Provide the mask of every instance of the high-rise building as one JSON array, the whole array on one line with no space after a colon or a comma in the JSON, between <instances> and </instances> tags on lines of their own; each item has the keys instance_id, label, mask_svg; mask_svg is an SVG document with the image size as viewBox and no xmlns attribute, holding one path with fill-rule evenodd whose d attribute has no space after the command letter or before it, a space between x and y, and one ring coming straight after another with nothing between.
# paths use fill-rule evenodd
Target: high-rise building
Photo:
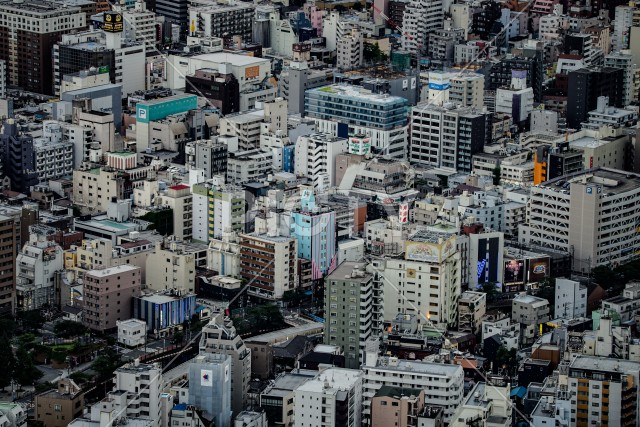
<instances>
[{"instance_id":1,"label":"high-rise building","mask_svg":"<svg viewBox=\"0 0 640 427\"><path fill-rule=\"evenodd\" d=\"M0 60L6 61L8 74L8 83L36 93L50 94L54 93L52 78L53 74L51 56L54 45L59 41L61 35L86 28L86 14L80 7L70 6L65 4L38 0L30 0L17 3L9 1L0 2Z\"/></svg>"},{"instance_id":2,"label":"high-rise building","mask_svg":"<svg viewBox=\"0 0 640 427\"><path fill-rule=\"evenodd\" d=\"M56 272L63 269L63 249L53 241L48 240L48 236L54 231L49 228L44 228L38 225L34 225L29 228L29 242L24 245L16 258L16 311L25 311L38 309L45 305L53 305L55 298L55 287L54 283Z\"/></svg>"},{"instance_id":3,"label":"high-rise building","mask_svg":"<svg viewBox=\"0 0 640 427\"><path fill-rule=\"evenodd\" d=\"M585 68L569 72L568 79L567 120L567 126L574 129L581 129L581 123L586 121L588 117L588 112L596 109L597 105L597 98L601 96L608 96L610 105L617 107L624 107L623 103L624 91L624 79L625 71L619 68L605 67L600 67L591 69Z\"/></svg>"},{"instance_id":4,"label":"high-rise building","mask_svg":"<svg viewBox=\"0 0 640 427\"><path fill-rule=\"evenodd\" d=\"M296 286L297 265L297 242L296 238L279 236L271 230L266 234L240 234L240 276L250 283L248 293L258 297L270 300L277 300L281 299L285 291L294 290Z\"/></svg>"},{"instance_id":5,"label":"high-rise building","mask_svg":"<svg viewBox=\"0 0 640 427\"><path fill-rule=\"evenodd\" d=\"M240 111L240 104L239 83L235 76L231 73L222 73L218 71L207 69L198 69L193 75L185 77L186 81L185 87L186 93L196 94L204 97L224 115L232 113L236 113Z\"/></svg>"},{"instance_id":6,"label":"high-rise building","mask_svg":"<svg viewBox=\"0 0 640 427\"><path fill-rule=\"evenodd\" d=\"M223 355L227 355L231 360L231 406L234 416L241 412L248 402L248 398L249 386L251 378L251 351L247 348L242 339L237 333L232 321L222 313L214 313L212 319L203 329L199 345L200 353L210 353Z\"/></svg>"},{"instance_id":7,"label":"high-rise building","mask_svg":"<svg viewBox=\"0 0 640 427\"><path fill-rule=\"evenodd\" d=\"M532 87L526 87L527 75L526 71L513 70L511 82L509 86L501 87L496 90L495 113L503 113L512 117L514 124L523 124L529 120L529 115L533 109L534 96Z\"/></svg>"},{"instance_id":8,"label":"high-rise building","mask_svg":"<svg viewBox=\"0 0 640 427\"><path fill-rule=\"evenodd\" d=\"M345 138L340 138L325 134L312 134L299 137L295 145L295 153L294 168L296 175L306 177L312 180L314 189L319 191L328 189L335 186L335 161L337 156L348 151L349 147L349 141Z\"/></svg>"},{"instance_id":9,"label":"high-rise building","mask_svg":"<svg viewBox=\"0 0 640 427\"><path fill-rule=\"evenodd\" d=\"M16 288L16 249L17 245L16 226L16 222L14 218L2 215L0 215L0 316L12 315L14 312L14 303Z\"/></svg>"},{"instance_id":10,"label":"high-rise building","mask_svg":"<svg viewBox=\"0 0 640 427\"><path fill-rule=\"evenodd\" d=\"M170 208L173 212L173 234L178 240L189 241L193 238L193 198L191 194L191 190L189 186L184 184L178 184L168 188L165 194L162 195L159 204Z\"/></svg>"},{"instance_id":11,"label":"high-rise building","mask_svg":"<svg viewBox=\"0 0 640 427\"><path fill-rule=\"evenodd\" d=\"M325 278L325 302L326 324L324 332L324 344L340 346L345 356L347 368L358 369L364 361L365 345L370 338L376 339L381 331L382 300L380 290L376 287L380 284L374 280L373 274L366 272L364 263L345 262Z\"/></svg>"},{"instance_id":12,"label":"high-rise building","mask_svg":"<svg viewBox=\"0 0 640 427\"><path fill-rule=\"evenodd\" d=\"M91 329L102 332L117 329L117 321L126 320L132 318L132 304L133 298L139 296L141 292L141 272L139 267L128 265L120 265L104 269L87 271L84 275L84 322Z\"/></svg>"},{"instance_id":13,"label":"high-rise building","mask_svg":"<svg viewBox=\"0 0 640 427\"><path fill-rule=\"evenodd\" d=\"M210 179L217 175L225 176L227 168L227 160L228 146L221 138L213 137L211 139L188 142L185 148L185 152L187 156L187 162L195 169L204 170L204 179Z\"/></svg>"},{"instance_id":14,"label":"high-rise building","mask_svg":"<svg viewBox=\"0 0 640 427\"><path fill-rule=\"evenodd\" d=\"M361 425L362 415L362 397L363 375L360 370L330 368L323 371L297 388L294 392L294 427L355 427Z\"/></svg>"},{"instance_id":15,"label":"high-rise building","mask_svg":"<svg viewBox=\"0 0 640 427\"><path fill-rule=\"evenodd\" d=\"M242 187L230 184L225 184L217 185L212 183L207 186L208 208L208 236L207 241L213 238L220 239L225 232L243 232L245 228L245 215L246 211L245 202L246 193Z\"/></svg>"},{"instance_id":16,"label":"high-rise building","mask_svg":"<svg viewBox=\"0 0 640 427\"><path fill-rule=\"evenodd\" d=\"M593 267L601 265L619 265L638 258L639 254L637 250L640 245L640 235L637 231L638 223L638 211L637 206L640 201L640 175L628 172L604 168L599 168L553 179L531 188L529 206L527 212L527 224L521 226L519 235L520 243L557 249L572 255L573 271L589 272Z\"/></svg>"},{"instance_id":17,"label":"high-rise building","mask_svg":"<svg viewBox=\"0 0 640 427\"><path fill-rule=\"evenodd\" d=\"M131 418L142 418L151 421L150 426L159 427L163 426L162 419L162 410L163 404L161 395L163 383L162 369L156 364L140 364L137 360L127 364L115 370L114 389L106 396L117 395L125 398L119 408L121 415Z\"/></svg>"},{"instance_id":18,"label":"high-rise building","mask_svg":"<svg viewBox=\"0 0 640 427\"><path fill-rule=\"evenodd\" d=\"M343 70L347 70L360 67L363 63L364 59L364 37L362 32L357 28L352 28L350 32L342 36L337 45L337 67Z\"/></svg>"},{"instance_id":19,"label":"high-rise building","mask_svg":"<svg viewBox=\"0 0 640 427\"><path fill-rule=\"evenodd\" d=\"M441 107L427 103L420 104L412 110L410 162L426 166L439 167L462 172L470 172L472 168L472 155L482 152L489 133L489 121L492 117L489 113L478 111L473 107L456 108L451 104Z\"/></svg>"},{"instance_id":20,"label":"high-rise building","mask_svg":"<svg viewBox=\"0 0 640 427\"><path fill-rule=\"evenodd\" d=\"M202 410L205 418L215 422L215 426L224 427L230 427L232 414L231 405L231 386L232 358L226 354L203 353L193 359L189 365L189 403Z\"/></svg>"},{"instance_id":21,"label":"high-rise building","mask_svg":"<svg viewBox=\"0 0 640 427\"><path fill-rule=\"evenodd\" d=\"M617 52L613 52L605 56L604 65L607 67L622 69L623 71L623 89L621 105L627 107L634 99L634 73L635 67L632 54L627 53Z\"/></svg>"},{"instance_id":22,"label":"high-rise building","mask_svg":"<svg viewBox=\"0 0 640 427\"><path fill-rule=\"evenodd\" d=\"M0 98L5 98L7 94L7 64L5 60L0 60Z\"/></svg>"},{"instance_id":23,"label":"high-rise building","mask_svg":"<svg viewBox=\"0 0 640 427\"><path fill-rule=\"evenodd\" d=\"M297 254L298 258L306 259L311 261L312 272L312 279L315 280L321 279L324 275L331 272L336 266L337 261L336 244L336 217L335 212L327 208L321 208L309 207L303 209L291 212L291 236L297 240Z\"/></svg>"},{"instance_id":24,"label":"high-rise building","mask_svg":"<svg viewBox=\"0 0 640 427\"><path fill-rule=\"evenodd\" d=\"M318 132L327 133L344 138L349 136L362 135L369 138L372 152L386 154L394 158L405 159L407 154L407 116L408 102L406 98L373 93L357 86L335 84L305 91L305 115L310 118L315 119Z\"/></svg>"},{"instance_id":25,"label":"high-rise building","mask_svg":"<svg viewBox=\"0 0 640 427\"><path fill-rule=\"evenodd\" d=\"M10 118L3 123L0 139L3 153L2 159L4 164L3 169L4 174L10 179L11 183L12 189L23 193L29 192L31 187L38 184L38 176L36 170L35 157L32 137L20 131L19 126L14 119Z\"/></svg>"},{"instance_id":26,"label":"high-rise building","mask_svg":"<svg viewBox=\"0 0 640 427\"><path fill-rule=\"evenodd\" d=\"M484 105L484 83L485 79L484 75L477 73L458 73L450 75L449 101L459 106L466 107L473 107L480 110Z\"/></svg>"},{"instance_id":27,"label":"high-rise building","mask_svg":"<svg viewBox=\"0 0 640 427\"><path fill-rule=\"evenodd\" d=\"M402 49L415 55L420 51L424 53L426 51L428 34L433 31L443 27L444 17L444 9L442 0L410 0L405 7L403 15L403 26Z\"/></svg>"},{"instance_id":28,"label":"high-rise building","mask_svg":"<svg viewBox=\"0 0 640 427\"><path fill-rule=\"evenodd\" d=\"M628 5L620 5L615 7L615 16L613 22L612 51L620 51L629 48L630 36L630 28L633 24L634 11L636 10L636 7Z\"/></svg>"}]
</instances>

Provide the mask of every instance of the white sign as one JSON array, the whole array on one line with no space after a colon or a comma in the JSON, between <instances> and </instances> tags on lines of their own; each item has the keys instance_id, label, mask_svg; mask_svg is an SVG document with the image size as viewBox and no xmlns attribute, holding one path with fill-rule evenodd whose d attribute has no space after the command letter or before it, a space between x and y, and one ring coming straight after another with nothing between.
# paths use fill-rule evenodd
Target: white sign
<instances>
[{"instance_id":1,"label":"white sign","mask_svg":"<svg viewBox=\"0 0 640 427\"><path fill-rule=\"evenodd\" d=\"M201 380L201 386L212 387L213 383L212 378L212 371L210 370L206 370L202 369L200 374Z\"/></svg>"}]
</instances>

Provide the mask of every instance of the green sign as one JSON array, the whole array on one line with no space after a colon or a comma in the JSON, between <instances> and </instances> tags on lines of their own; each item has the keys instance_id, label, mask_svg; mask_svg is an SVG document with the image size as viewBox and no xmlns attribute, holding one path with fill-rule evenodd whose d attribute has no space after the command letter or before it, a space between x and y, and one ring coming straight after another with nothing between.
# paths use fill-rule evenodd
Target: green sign
<instances>
[{"instance_id":1,"label":"green sign","mask_svg":"<svg viewBox=\"0 0 640 427\"><path fill-rule=\"evenodd\" d=\"M98 73L102 74L103 73L108 73L109 71L109 66L107 65L103 65L105 66L100 66L98 69Z\"/></svg>"}]
</instances>

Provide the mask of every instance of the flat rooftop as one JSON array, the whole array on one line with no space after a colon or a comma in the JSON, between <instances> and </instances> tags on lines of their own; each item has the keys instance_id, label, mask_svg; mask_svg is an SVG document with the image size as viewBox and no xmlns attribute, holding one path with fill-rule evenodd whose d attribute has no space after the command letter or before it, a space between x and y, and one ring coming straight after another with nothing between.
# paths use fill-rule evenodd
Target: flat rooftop
<instances>
[{"instance_id":1,"label":"flat rooftop","mask_svg":"<svg viewBox=\"0 0 640 427\"><path fill-rule=\"evenodd\" d=\"M363 271L366 264L365 262L361 263L353 262L343 262L329 275L325 278L329 280L363 283L370 281L373 275L365 272L364 274L353 277L354 270L359 270Z\"/></svg>"},{"instance_id":2,"label":"flat rooftop","mask_svg":"<svg viewBox=\"0 0 640 427\"><path fill-rule=\"evenodd\" d=\"M116 274L120 274L140 269L139 267L131 265L124 264L122 265L116 266L98 270L92 270L86 273L96 277L103 277L110 276Z\"/></svg>"},{"instance_id":3,"label":"flat rooftop","mask_svg":"<svg viewBox=\"0 0 640 427\"><path fill-rule=\"evenodd\" d=\"M435 243L440 243L441 238L444 242L451 237L450 233L441 232L424 230L417 231L406 240L414 242Z\"/></svg>"},{"instance_id":4,"label":"flat rooftop","mask_svg":"<svg viewBox=\"0 0 640 427\"><path fill-rule=\"evenodd\" d=\"M225 52L217 52L213 53L208 53L195 56L191 58L220 64L223 63L228 63L234 66L267 65L270 61L269 59Z\"/></svg>"},{"instance_id":5,"label":"flat rooftop","mask_svg":"<svg viewBox=\"0 0 640 427\"><path fill-rule=\"evenodd\" d=\"M560 177L541 183L539 187L551 189L558 191L570 191L570 185L566 187L566 183L578 183L598 185L603 187L603 193L609 193L618 194L628 192L636 189L640 187L640 175L635 173L607 168L597 168L592 170L582 171L568 176Z\"/></svg>"}]
</instances>

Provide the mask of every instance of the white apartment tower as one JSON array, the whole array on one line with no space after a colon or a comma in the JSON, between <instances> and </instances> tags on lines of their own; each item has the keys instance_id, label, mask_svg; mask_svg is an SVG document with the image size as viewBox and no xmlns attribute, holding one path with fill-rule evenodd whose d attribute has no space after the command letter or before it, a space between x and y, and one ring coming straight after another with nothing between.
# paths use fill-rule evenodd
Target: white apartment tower
<instances>
[{"instance_id":1,"label":"white apartment tower","mask_svg":"<svg viewBox=\"0 0 640 427\"><path fill-rule=\"evenodd\" d=\"M335 185L335 160L338 155L347 152L348 148L348 139L336 137L329 134L312 134L305 136L300 136L297 141L295 147L295 155L294 168L296 175L303 177L308 177L312 182L314 189L319 191L326 190Z\"/></svg>"},{"instance_id":2,"label":"white apartment tower","mask_svg":"<svg viewBox=\"0 0 640 427\"><path fill-rule=\"evenodd\" d=\"M620 5L615 7L615 15L613 23L612 52L620 51L629 48L630 38L630 28L633 24L633 19L635 7L624 5Z\"/></svg>"},{"instance_id":3,"label":"white apartment tower","mask_svg":"<svg viewBox=\"0 0 640 427\"><path fill-rule=\"evenodd\" d=\"M360 370L356 370L336 368L330 368L323 371L297 388L294 392L294 410L295 416L294 427L360 427L362 418L362 397L363 375Z\"/></svg>"},{"instance_id":4,"label":"white apartment tower","mask_svg":"<svg viewBox=\"0 0 640 427\"><path fill-rule=\"evenodd\" d=\"M363 33L357 28L352 28L350 32L342 36L337 42L337 68L343 70L347 70L360 67L363 63L364 41Z\"/></svg>"},{"instance_id":5,"label":"white apartment tower","mask_svg":"<svg viewBox=\"0 0 640 427\"><path fill-rule=\"evenodd\" d=\"M402 49L410 52L411 54L416 55L418 51L425 52L427 44L427 35L432 31L443 28L444 17L443 0L410 0L405 9L403 17L403 26Z\"/></svg>"}]
</instances>

